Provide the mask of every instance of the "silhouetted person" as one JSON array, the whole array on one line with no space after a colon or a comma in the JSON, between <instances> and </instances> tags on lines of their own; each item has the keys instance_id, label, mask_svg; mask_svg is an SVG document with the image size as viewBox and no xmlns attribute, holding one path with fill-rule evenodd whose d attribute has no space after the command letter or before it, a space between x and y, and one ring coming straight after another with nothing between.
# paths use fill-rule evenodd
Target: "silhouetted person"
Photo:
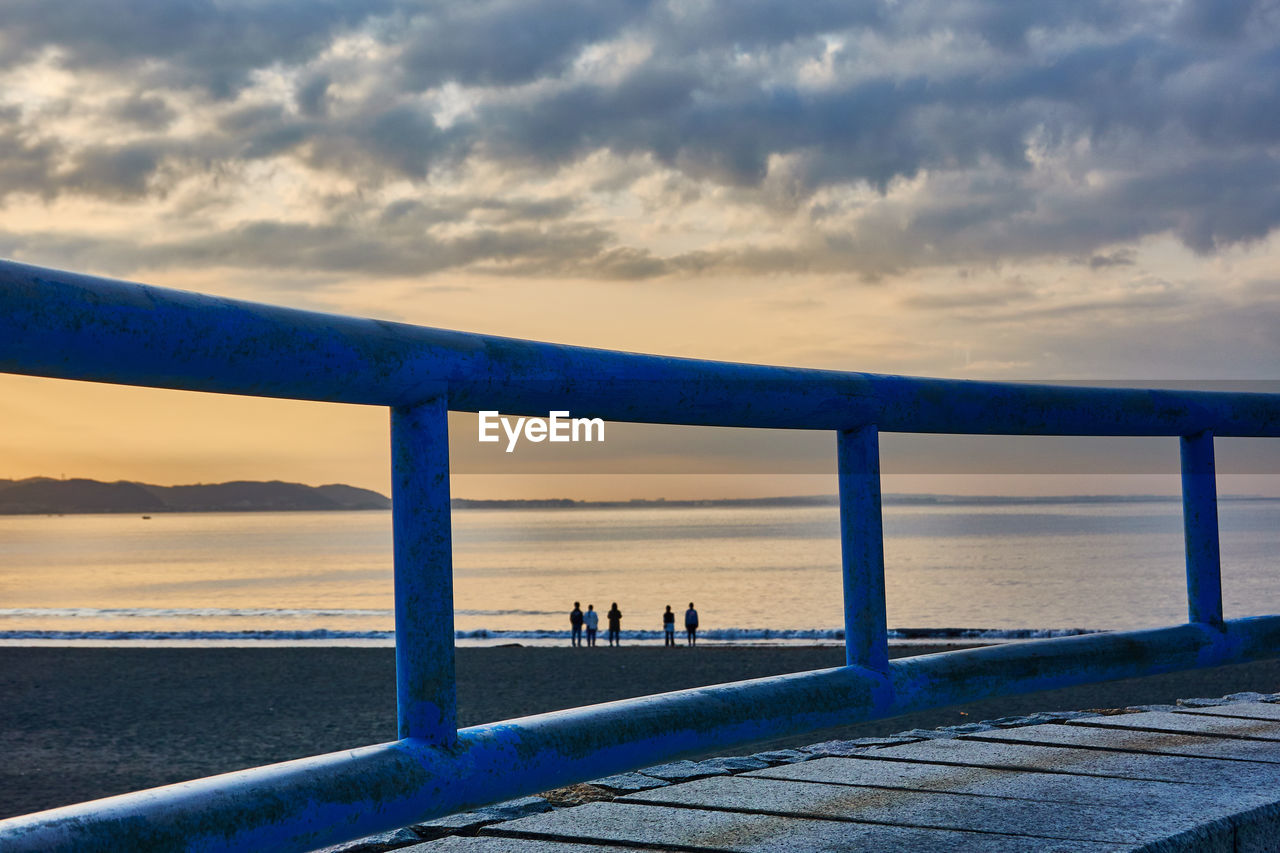
<instances>
[{"instance_id":1,"label":"silhouetted person","mask_svg":"<svg viewBox=\"0 0 1280 853\"><path fill-rule=\"evenodd\" d=\"M586 630L586 638L588 647L594 647L596 644L596 639L599 619L598 613L594 611L593 604L589 604L587 612L584 615L584 622Z\"/></svg>"},{"instance_id":2,"label":"silhouetted person","mask_svg":"<svg viewBox=\"0 0 1280 853\"><path fill-rule=\"evenodd\" d=\"M675 617L670 605L667 605L665 611L662 615L665 639L664 647L675 647L674 632L674 625Z\"/></svg>"},{"instance_id":3,"label":"silhouetted person","mask_svg":"<svg viewBox=\"0 0 1280 853\"><path fill-rule=\"evenodd\" d=\"M620 646L620 623L622 615L615 601L610 610L606 615L608 626L608 641L611 646Z\"/></svg>"},{"instance_id":4,"label":"silhouetted person","mask_svg":"<svg viewBox=\"0 0 1280 853\"><path fill-rule=\"evenodd\" d=\"M694 607L694 603L690 601L688 610L685 613L685 626L687 634L687 645L692 646L696 645L696 634L699 623L698 614Z\"/></svg>"},{"instance_id":5,"label":"silhouetted person","mask_svg":"<svg viewBox=\"0 0 1280 853\"><path fill-rule=\"evenodd\" d=\"M580 608L580 602L574 602L574 609L569 613L571 628L571 645L577 647L581 645L582 634L582 630L584 619L584 615Z\"/></svg>"}]
</instances>

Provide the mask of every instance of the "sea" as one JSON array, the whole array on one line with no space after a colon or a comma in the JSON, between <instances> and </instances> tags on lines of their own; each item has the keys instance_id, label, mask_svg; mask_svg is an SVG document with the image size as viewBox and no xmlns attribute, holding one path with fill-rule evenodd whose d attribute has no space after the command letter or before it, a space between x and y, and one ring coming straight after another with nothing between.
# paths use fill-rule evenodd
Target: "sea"
<instances>
[{"instance_id":1,"label":"sea","mask_svg":"<svg viewBox=\"0 0 1280 853\"><path fill-rule=\"evenodd\" d=\"M391 645L394 637L390 512L368 511L122 515L0 516L0 644L179 645ZM550 645L567 643L568 612L576 601L604 612L615 602L622 612L623 643L660 643L664 607L681 614L692 601L700 615L702 642L742 644L839 644L843 637L838 512L835 506L646 506L638 508L468 509L453 512L456 639L459 645ZM888 624L893 638L908 642L1025 638L1170 625L1186 620L1181 504L1175 500L1063 500L1051 502L888 504L884 512ZM1280 501L1240 499L1220 502L1225 611L1229 618L1280 612Z\"/></svg>"}]
</instances>

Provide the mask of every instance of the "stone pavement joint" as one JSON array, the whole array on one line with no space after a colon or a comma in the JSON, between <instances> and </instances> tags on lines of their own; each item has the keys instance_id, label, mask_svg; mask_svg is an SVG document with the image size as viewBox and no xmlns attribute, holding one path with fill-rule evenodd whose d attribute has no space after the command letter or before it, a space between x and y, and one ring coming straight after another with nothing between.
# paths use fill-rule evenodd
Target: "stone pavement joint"
<instances>
[{"instance_id":1,"label":"stone pavement joint","mask_svg":"<svg viewBox=\"0 0 1280 853\"><path fill-rule=\"evenodd\" d=\"M708 766L704 763L695 762L686 760L667 763L642 769L637 772L643 775L669 782L683 782L711 776L725 775L730 772L725 769Z\"/></svg>"},{"instance_id":2,"label":"stone pavement joint","mask_svg":"<svg viewBox=\"0 0 1280 853\"><path fill-rule=\"evenodd\" d=\"M329 849L329 853L373 853L393 849L416 853L621 853L626 850L824 853L870 849L967 853L1100 853L1125 850L1148 853L1245 853L1276 849L1280 816L1280 694L1240 693L1218 699L1186 699L1177 704L1012 716L932 730L912 730L887 737L829 741L798 749L772 750L745 756L670 762L436 820Z\"/></svg>"}]
</instances>

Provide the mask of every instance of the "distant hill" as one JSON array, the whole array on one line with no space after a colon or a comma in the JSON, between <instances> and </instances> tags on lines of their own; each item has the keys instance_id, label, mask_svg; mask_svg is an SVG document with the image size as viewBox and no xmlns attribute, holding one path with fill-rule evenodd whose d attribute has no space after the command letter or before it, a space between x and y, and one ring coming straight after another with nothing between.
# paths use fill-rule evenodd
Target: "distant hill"
<instances>
[{"instance_id":1,"label":"distant hill","mask_svg":"<svg viewBox=\"0 0 1280 853\"><path fill-rule=\"evenodd\" d=\"M377 492L341 484L330 484L317 487L279 481L236 481L218 484L160 486L126 481L108 483L87 479L56 479L40 477L21 480L0 480L0 514L38 514L365 510L390 510L391 499ZM834 506L840 501L836 495L812 495L727 499L637 499L613 501L596 501L565 499L452 499L451 506L458 510L565 509L619 508L623 509L743 507L772 508ZM884 494L884 505L953 506L1043 505L1065 503L1138 503L1179 501L1177 496L1143 495L1096 495L1024 497L911 494ZM1280 499L1238 495L1220 495L1220 501Z\"/></svg>"},{"instance_id":2,"label":"distant hill","mask_svg":"<svg viewBox=\"0 0 1280 853\"><path fill-rule=\"evenodd\" d=\"M313 487L297 483L242 481L214 484L163 486L124 481L107 483L89 479L30 478L22 480L0 480L0 514L139 513L166 512L289 511L389 509L392 502L385 496L373 491L340 484Z\"/></svg>"},{"instance_id":3,"label":"distant hill","mask_svg":"<svg viewBox=\"0 0 1280 853\"><path fill-rule=\"evenodd\" d=\"M342 484L330 484L316 487L316 491L333 501L337 503L345 509L390 509L391 505L390 499L379 493L369 490Z\"/></svg>"}]
</instances>

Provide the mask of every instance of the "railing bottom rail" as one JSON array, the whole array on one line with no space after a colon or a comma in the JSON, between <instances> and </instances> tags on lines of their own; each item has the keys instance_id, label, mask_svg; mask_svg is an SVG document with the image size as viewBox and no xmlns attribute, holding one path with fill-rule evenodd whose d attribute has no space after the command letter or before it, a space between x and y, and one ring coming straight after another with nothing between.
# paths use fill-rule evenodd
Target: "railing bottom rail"
<instances>
[{"instance_id":1,"label":"railing bottom rail","mask_svg":"<svg viewBox=\"0 0 1280 853\"><path fill-rule=\"evenodd\" d=\"M700 752L982 698L1280 656L1280 615L1231 620L1220 627L1197 623L1157 629L1022 642L893 660L886 672L850 666L667 693L461 729L454 744L441 746L413 738L206 778L0 821L0 846L8 853L24 851L213 850L306 851L486 804Z\"/></svg>"}]
</instances>

